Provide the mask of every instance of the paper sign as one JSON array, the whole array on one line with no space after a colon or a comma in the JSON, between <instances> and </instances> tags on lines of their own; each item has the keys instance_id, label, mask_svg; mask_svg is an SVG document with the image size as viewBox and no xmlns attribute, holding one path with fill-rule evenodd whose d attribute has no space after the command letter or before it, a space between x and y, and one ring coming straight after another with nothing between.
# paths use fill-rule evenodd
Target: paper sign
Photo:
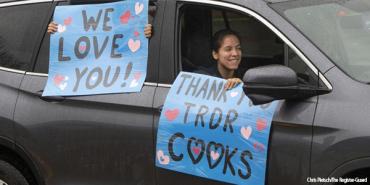
<instances>
[{"instance_id":1,"label":"paper sign","mask_svg":"<svg viewBox=\"0 0 370 185\"><path fill-rule=\"evenodd\" d=\"M50 44L50 57L49 72L47 84L44 90L43 96L67 96L97 94L132 92L137 92L141 91L146 75L148 48L148 42L144 34L144 28L147 23L148 9L147 11L148 0L128 0L122 2L88 5L57 6L54 15L54 20L58 25L58 31L51 35Z\"/></svg>"},{"instance_id":2,"label":"paper sign","mask_svg":"<svg viewBox=\"0 0 370 185\"><path fill-rule=\"evenodd\" d=\"M278 102L274 102L255 107L244 93L240 85L230 90L224 90L225 80L219 78L203 75L191 73L181 72L172 86L165 102L160 118L157 136L156 157L156 166L162 168L211 179L236 184L264 185L269 136L272 118Z\"/></svg>"}]
</instances>

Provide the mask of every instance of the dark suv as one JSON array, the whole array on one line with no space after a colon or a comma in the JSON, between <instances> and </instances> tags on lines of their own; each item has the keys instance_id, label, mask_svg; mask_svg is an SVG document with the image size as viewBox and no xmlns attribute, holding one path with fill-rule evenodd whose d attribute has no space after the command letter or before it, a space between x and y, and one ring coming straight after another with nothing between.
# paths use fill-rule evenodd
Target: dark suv
<instances>
[{"instance_id":1,"label":"dark suv","mask_svg":"<svg viewBox=\"0 0 370 185\"><path fill-rule=\"evenodd\" d=\"M18 1L0 0L0 185L23 185L27 184L52 185L77 185L159 184L163 185L184 184L223 184L219 182L154 167L157 126L161 109L167 94L175 78L180 71L193 71L199 67L208 67L212 65L210 61L210 40L213 33L224 28L230 28L240 33L243 52L242 70L270 64L283 65L295 70L300 85L305 87L280 102L275 112L270 135L266 177L266 184L275 185L287 184L291 185L310 184L334 184L328 179L349 178L364 178L370 176L370 60L370 3L366 0L227 0L223 1L203 0L166 0L150 1L151 8L156 9L152 24L154 33L150 39L147 78L141 92L137 93L66 97L41 97L48 75L49 47L49 37L46 30L56 6L74 2L59 0L30 0ZM78 3L100 3L87 0Z\"/></svg>"}]
</instances>

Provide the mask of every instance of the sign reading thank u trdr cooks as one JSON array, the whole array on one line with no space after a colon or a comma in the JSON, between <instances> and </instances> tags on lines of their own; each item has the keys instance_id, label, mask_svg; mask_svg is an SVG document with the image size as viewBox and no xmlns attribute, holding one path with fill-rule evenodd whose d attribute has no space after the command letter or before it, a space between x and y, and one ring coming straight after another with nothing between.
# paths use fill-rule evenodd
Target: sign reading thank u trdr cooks
<instances>
[{"instance_id":1,"label":"sign reading thank u trdr cooks","mask_svg":"<svg viewBox=\"0 0 370 185\"><path fill-rule=\"evenodd\" d=\"M244 94L241 85L229 90L224 90L225 80L219 78L203 75L191 73L181 72L172 86L165 102L160 118L157 136L156 157L156 166L167 169L184 173L230 183L237 184L264 185L265 181L266 162L267 156L269 135L272 117L277 105L277 101L259 106L253 106L249 99Z\"/></svg>"}]
</instances>

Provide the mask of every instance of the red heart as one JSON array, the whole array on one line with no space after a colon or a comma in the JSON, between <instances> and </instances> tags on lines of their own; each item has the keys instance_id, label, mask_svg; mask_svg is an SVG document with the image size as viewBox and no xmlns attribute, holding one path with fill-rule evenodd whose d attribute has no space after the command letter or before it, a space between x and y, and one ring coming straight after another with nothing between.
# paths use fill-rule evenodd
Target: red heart
<instances>
[{"instance_id":1,"label":"red heart","mask_svg":"<svg viewBox=\"0 0 370 185\"><path fill-rule=\"evenodd\" d=\"M71 24L72 20L72 17L68 17L68 18L64 20L64 25L68 25Z\"/></svg>"},{"instance_id":2,"label":"red heart","mask_svg":"<svg viewBox=\"0 0 370 185\"><path fill-rule=\"evenodd\" d=\"M122 24L127 24L131 16L131 14L129 10L128 9L125 13L120 16L120 20Z\"/></svg>"},{"instance_id":3,"label":"red heart","mask_svg":"<svg viewBox=\"0 0 370 185\"><path fill-rule=\"evenodd\" d=\"M53 80L54 82L54 84L59 85L61 84L65 77L61 75L57 74L58 75L55 75Z\"/></svg>"},{"instance_id":4,"label":"red heart","mask_svg":"<svg viewBox=\"0 0 370 185\"><path fill-rule=\"evenodd\" d=\"M265 119L259 118L258 117L256 124L257 130L260 131L264 130L267 126L267 121Z\"/></svg>"},{"instance_id":5,"label":"red heart","mask_svg":"<svg viewBox=\"0 0 370 185\"><path fill-rule=\"evenodd\" d=\"M194 153L198 155L200 152L200 148L198 147L193 147L192 149Z\"/></svg>"},{"instance_id":6,"label":"red heart","mask_svg":"<svg viewBox=\"0 0 370 185\"><path fill-rule=\"evenodd\" d=\"M134 75L134 79L137 80L139 80L141 76L141 73L140 72L136 72Z\"/></svg>"},{"instance_id":7,"label":"red heart","mask_svg":"<svg viewBox=\"0 0 370 185\"><path fill-rule=\"evenodd\" d=\"M172 121L175 120L179 113L179 109L175 108L177 109L169 110L168 109L165 113L165 115L168 121Z\"/></svg>"},{"instance_id":8,"label":"red heart","mask_svg":"<svg viewBox=\"0 0 370 185\"><path fill-rule=\"evenodd\" d=\"M134 34L137 38L139 35L140 35L138 31L135 31Z\"/></svg>"},{"instance_id":9,"label":"red heart","mask_svg":"<svg viewBox=\"0 0 370 185\"><path fill-rule=\"evenodd\" d=\"M263 152L265 150L265 146L263 144L256 142L253 144L253 146L255 149L256 150L259 152Z\"/></svg>"}]
</instances>

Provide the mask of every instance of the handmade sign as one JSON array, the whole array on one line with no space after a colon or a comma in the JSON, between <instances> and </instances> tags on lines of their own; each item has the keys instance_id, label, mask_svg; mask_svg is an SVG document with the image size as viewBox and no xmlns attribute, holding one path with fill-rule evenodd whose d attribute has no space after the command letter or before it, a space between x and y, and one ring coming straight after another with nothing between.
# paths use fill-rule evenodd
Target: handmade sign
<instances>
[{"instance_id":1,"label":"handmade sign","mask_svg":"<svg viewBox=\"0 0 370 185\"><path fill-rule=\"evenodd\" d=\"M50 44L50 59L48 80L42 96L64 96L131 92L139 92L141 89L145 80L146 74L148 46L148 42L144 34L144 28L147 23L148 9L147 11L148 0L129 0L120 2L103 4L85 5L57 6L54 15L54 20L58 25L58 31L51 35Z\"/></svg>"},{"instance_id":2,"label":"handmade sign","mask_svg":"<svg viewBox=\"0 0 370 185\"><path fill-rule=\"evenodd\" d=\"M244 94L241 85L229 90L224 90L225 80L219 78L203 75L191 73L181 72L172 86L165 102L160 118L157 136L156 157L156 166L167 169L216 180L237 184L264 185L265 181L266 162L267 156L269 135L272 118L277 105L277 101L259 106L254 106L248 98Z\"/></svg>"}]
</instances>

